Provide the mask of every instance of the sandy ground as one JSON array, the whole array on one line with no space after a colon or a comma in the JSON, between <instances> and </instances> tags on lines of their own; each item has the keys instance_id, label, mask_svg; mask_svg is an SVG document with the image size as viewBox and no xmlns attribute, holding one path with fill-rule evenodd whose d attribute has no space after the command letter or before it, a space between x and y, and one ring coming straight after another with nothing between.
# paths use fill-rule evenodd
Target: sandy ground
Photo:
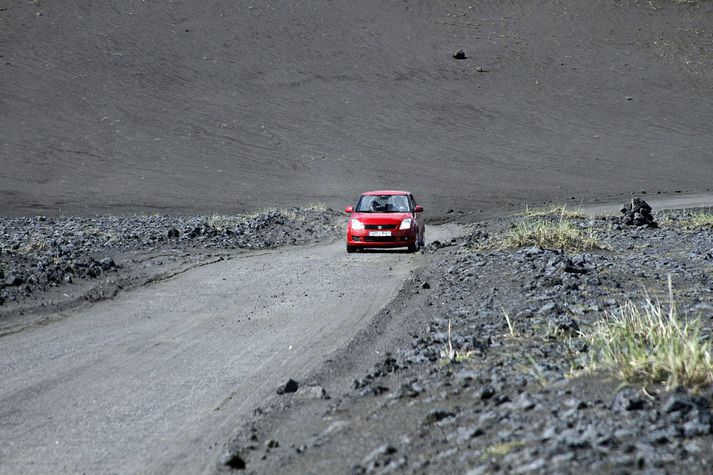
<instances>
[{"instance_id":1,"label":"sandy ground","mask_svg":"<svg viewBox=\"0 0 713 475\"><path fill-rule=\"evenodd\" d=\"M175 213L243 210L321 201L339 209L366 188L409 188L434 215L454 208L472 219L550 200L596 201L640 191L705 192L713 172L712 87L713 3L555 1L418 1L396 2L335 0L300 3L277 1L91 1L9 3L0 12L0 214L84 214L143 210ZM457 62L451 54L462 46L469 59Z\"/></svg>"}]
</instances>

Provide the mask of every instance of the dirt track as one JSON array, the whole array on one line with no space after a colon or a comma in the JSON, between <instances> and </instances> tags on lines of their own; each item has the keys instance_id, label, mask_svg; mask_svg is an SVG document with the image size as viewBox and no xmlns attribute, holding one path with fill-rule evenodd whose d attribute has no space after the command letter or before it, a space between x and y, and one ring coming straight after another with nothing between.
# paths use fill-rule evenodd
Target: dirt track
<instances>
[{"instance_id":1,"label":"dirt track","mask_svg":"<svg viewBox=\"0 0 713 475\"><path fill-rule=\"evenodd\" d=\"M640 190L703 192L710 188L713 110L712 98L713 3L604 1L420 1L396 2L339 0L327 2L140 1L76 2L12 2L0 11L0 212L6 214L119 212L141 210L171 212L226 212L320 201L339 209L365 188L409 187L434 214L453 208L477 217L548 200L596 200ZM451 53L462 46L469 59L456 62Z\"/></svg>"},{"instance_id":2,"label":"dirt track","mask_svg":"<svg viewBox=\"0 0 713 475\"><path fill-rule=\"evenodd\" d=\"M164 282L121 295L114 300L54 316L51 322L1 337L4 357L0 367L0 407L6 408L0 416L0 473L55 473L59 471L105 473L115 470L125 473L195 473L215 466L238 423L275 393L276 388L290 377L304 383L303 377L318 368L331 352L346 345L357 331L365 327L375 313L393 298L410 272L426 262L427 256L398 253L345 254L342 242L250 254L194 270ZM454 233L455 228L432 229L431 237L441 239Z\"/></svg>"}]
</instances>

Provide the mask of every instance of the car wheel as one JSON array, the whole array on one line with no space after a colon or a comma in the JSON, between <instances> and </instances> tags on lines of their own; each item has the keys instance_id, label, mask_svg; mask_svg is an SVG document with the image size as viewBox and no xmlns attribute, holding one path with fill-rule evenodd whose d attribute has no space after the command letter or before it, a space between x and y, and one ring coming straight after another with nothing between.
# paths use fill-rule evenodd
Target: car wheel
<instances>
[{"instance_id":1,"label":"car wheel","mask_svg":"<svg viewBox=\"0 0 713 475\"><path fill-rule=\"evenodd\" d=\"M408 250L410 253L414 253L418 251L420 246L419 245L419 239L418 235L414 243L408 246Z\"/></svg>"},{"instance_id":2,"label":"car wheel","mask_svg":"<svg viewBox=\"0 0 713 475\"><path fill-rule=\"evenodd\" d=\"M346 247L347 253L354 253L356 251L356 247L355 246L351 246L347 245Z\"/></svg>"}]
</instances>

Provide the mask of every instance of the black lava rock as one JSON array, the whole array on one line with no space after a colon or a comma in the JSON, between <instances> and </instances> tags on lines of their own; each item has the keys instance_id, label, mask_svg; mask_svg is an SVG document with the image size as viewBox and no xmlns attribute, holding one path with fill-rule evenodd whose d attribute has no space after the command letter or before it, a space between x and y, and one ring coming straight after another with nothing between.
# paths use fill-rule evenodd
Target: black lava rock
<instances>
[{"instance_id":1,"label":"black lava rock","mask_svg":"<svg viewBox=\"0 0 713 475\"><path fill-rule=\"evenodd\" d=\"M24 283L24 279L14 272L10 272L6 275L5 280L5 285L10 287L23 285L22 284Z\"/></svg>"},{"instance_id":2,"label":"black lava rock","mask_svg":"<svg viewBox=\"0 0 713 475\"><path fill-rule=\"evenodd\" d=\"M462 49L458 49L453 55L453 58L458 60L462 60L467 59L467 57L465 53ZM452 212L452 210L449 211Z\"/></svg>"},{"instance_id":3,"label":"black lava rock","mask_svg":"<svg viewBox=\"0 0 713 475\"><path fill-rule=\"evenodd\" d=\"M277 390L277 394L295 393L298 389L299 387L298 383L294 380L293 379L289 379L284 385L279 387Z\"/></svg>"},{"instance_id":4,"label":"black lava rock","mask_svg":"<svg viewBox=\"0 0 713 475\"><path fill-rule=\"evenodd\" d=\"M223 457L222 462L224 465L234 470L245 470L246 466L245 460L237 453L228 453Z\"/></svg>"},{"instance_id":5,"label":"black lava rock","mask_svg":"<svg viewBox=\"0 0 713 475\"><path fill-rule=\"evenodd\" d=\"M493 397L496 393L495 389L491 386L486 386L481 390L480 394L480 398L483 400L487 400Z\"/></svg>"},{"instance_id":6,"label":"black lava rock","mask_svg":"<svg viewBox=\"0 0 713 475\"><path fill-rule=\"evenodd\" d=\"M631 202L626 204L621 210L622 214L624 215L621 219L621 223L626 225L633 226L656 228L658 225L655 221L651 213L652 209L643 199L637 197L632 199Z\"/></svg>"},{"instance_id":7,"label":"black lava rock","mask_svg":"<svg viewBox=\"0 0 713 475\"><path fill-rule=\"evenodd\" d=\"M428 413L424 420L424 425L432 424L440 421L446 418L455 416L455 414L451 412L445 410L439 409L434 409Z\"/></svg>"},{"instance_id":8,"label":"black lava rock","mask_svg":"<svg viewBox=\"0 0 713 475\"><path fill-rule=\"evenodd\" d=\"M629 388L625 388L616 394L611 404L611 410L615 412L623 412L641 410L646 407L646 402L638 392Z\"/></svg>"},{"instance_id":9,"label":"black lava rock","mask_svg":"<svg viewBox=\"0 0 713 475\"><path fill-rule=\"evenodd\" d=\"M103 271L109 270L117 266L111 257L106 257L102 259L101 259L99 263Z\"/></svg>"}]
</instances>

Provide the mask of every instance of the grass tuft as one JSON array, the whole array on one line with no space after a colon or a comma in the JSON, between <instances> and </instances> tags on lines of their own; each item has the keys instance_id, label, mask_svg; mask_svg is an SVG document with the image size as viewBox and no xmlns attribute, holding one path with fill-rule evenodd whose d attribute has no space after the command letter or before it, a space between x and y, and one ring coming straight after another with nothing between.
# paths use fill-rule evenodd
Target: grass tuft
<instances>
[{"instance_id":1,"label":"grass tuft","mask_svg":"<svg viewBox=\"0 0 713 475\"><path fill-rule=\"evenodd\" d=\"M557 217L561 219L567 218L576 219L584 219L589 217L579 208L573 210L567 209L566 205L555 205L544 208L530 208L526 205L525 211L521 214L525 217L533 218L542 217Z\"/></svg>"},{"instance_id":2,"label":"grass tuft","mask_svg":"<svg viewBox=\"0 0 713 475\"><path fill-rule=\"evenodd\" d=\"M514 338L516 336L515 333L514 328L511 321L508 313L503 308L503 312L509 331L509 335Z\"/></svg>"},{"instance_id":3,"label":"grass tuft","mask_svg":"<svg viewBox=\"0 0 713 475\"><path fill-rule=\"evenodd\" d=\"M659 213L659 224L663 226L678 227L693 231L704 229L713 229L713 212L710 210L693 212L685 210L682 211L664 212Z\"/></svg>"},{"instance_id":4,"label":"grass tuft","mask_svg":"<svg viewBox=\"0 0 713 475\"><path fill-rule=\"evenodd\" d=\"M232 216L213 214L207 218L207 224L218 231L223 231L236 228L240 224L246 221L244 216Z\"/></svg>"},{"instance_id":5,"label":"grass tuft","mask_svg":"<svg viewBox=\"0 0 713 475\"><path fill-rule=\"evenodd\" d=\"M507 442L503 442L494 444L489 446L484 449L480 457L480 461L484 461L494 457L502 457L510 453L523 447L526 444L522 441L511 441Z\"/></svg>"},{"instance_id":6,"label":"grass tuft","mask_svg":"<svg viewBox=\"0 0 713 475\"><path fill-rule=\"evenodd\" d=\"M603 369L611 371L628 383L664 383L669 390L680 385L694 388L713 383L713 362L711 358L711 344L700 337L700 320L680 321L672 300L667 312L660 303L647 298L646 302L640 307L631 302L624 303L615 313L608 313L602 321L596 323L591 334L586 335L592 348L588 370Z\"/></svg>"},{"instance_id":7,"label":"grass tuft","mask_svg":"<svg viewBox=\"0 0 713 475\"><path fill-rule=\"evenodd\" d=\"M304 222L305 218L299 211L305 211L326 212L328 207L323 203L312 203L303 208L292 208L288 209L266 208L251 213L239 215L224 215L214 214L207 217L207 224L218 231L224 231L229 229L233 229L242 224L258 218L263 215L271 213L276 213L286 220L297 222Z\"/></svg>"},{"instance_id":8,"label":"grass tuft","mask_svg":"<svg viewBox=\"0 0 713 475\"><path fill-rule=\"evenodd\" d=\"M692 214L690 218L687 223L690 228L694 229L713 228L713 213L707 212L698 212L693 214Z\"/></svg>"},{"instance_id":9,"label":"grass tuft","mask_svg":"<svg viewBox=\"0 0 713 475\"><path fill-rule=\"evenodd\" d=\"M606 249L607 247L601 243L593 231L585 232L573 223L566 220L553 221L544 219L523 220L516 224L503 238L500 245L501 249L508 248L537 247L570 251L581 251L597 249Z\"/></svg>"}]
</instances>

